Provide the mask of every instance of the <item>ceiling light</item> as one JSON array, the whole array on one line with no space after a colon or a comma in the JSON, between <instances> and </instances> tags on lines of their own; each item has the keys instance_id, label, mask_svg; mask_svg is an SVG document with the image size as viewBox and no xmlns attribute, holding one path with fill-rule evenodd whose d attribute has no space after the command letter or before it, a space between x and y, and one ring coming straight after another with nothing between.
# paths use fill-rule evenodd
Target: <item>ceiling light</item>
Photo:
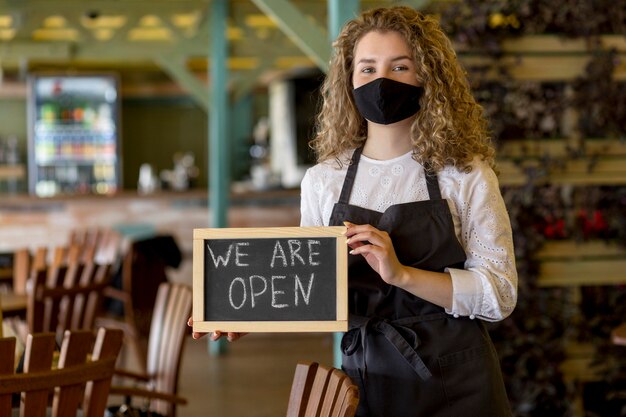
<instances>
[{"instance_id":1,"label":"ceiling light","mask_svg":"<svg viewBox=\"0 0 626 417\"><path fill-rule=\"evenodd\" d=\"M4 41L9 40L10 40L15 36L16 30L14 29L0 29L0 39Z\"/></svg>"},{"instance_id":2,"label":"ceiling light","mask_svg":"<svg viewBox=\"0 0 626 417\"><path fill-rule=\"evenodd\" d=\"M131 41L168 41L172 39L171 31L167 28L160 28L135 28L130 30L127 38Z\"/></svg>"},{"instance_id":3,"label":"ceiling light","mask_svg":"<svg viewBox=\"0 0 626 417\"><path fill-rule=\"evenodd\" d=\"M240 40L244 38L244 33L242 29L238 27L228 26L227 29L227 39L230 41L235 41Z\"/></svg>"},{"instance_id":4,"label":"ceiling light","mask_svg":"<svg viewBox=\"0 0 626 417\"><path fill-rule=\"evenodd\" d=\"M127 18L122 15L113 16L115 15L102 15L95 19L92 19L85 16L81 16L81 24L85 27L89 29L104 28L118 28L122 27L126 24Z\"/></svg>"},{"instance_id":5,"label":"ceiling light","mask_svg":"<svg viewBox=\"0 0 626 417\"><path fill-rule=\"evenodd\" d=\"M100 28L102 29L97 29L93 31L94 38L100 41L106 41L112 38L115 32L114 30L107 28Z\"/></svg>"},{"instance_id":6,"label":"ceiling light","mask_svg":"<svg viewBox=\"0 0 626 417\"><path fill-rule=\"evenodd\" d=\"M13 17L9 15L0 15L0 28L10 28L13 24Z\"/></svg>"},{"instance_id":7,"label":"ceiling light","mask_svg":"<svg viewBox=\"0 0 626 417\"><path fill-rule=\"evenodd\" d=\"M230 57L228 60L228 68L231 70L251 70L256 68L259 64L259 58L253 57Z\"/></svg>"},{"instance_id":8,"label":"ceiling light","mask_svg":"<svg viewBox=\"0 0 626 417\"><path fill-rule=\"evenodd\" d=\"M176 14L172 16L172 23L176 26L182 28L190 28L196 26L198 22L199 18L199 13L197 12L186 14Z\"/></svg>"},{"instance_id":9,"label":"ceiling light","mask_svg":"<svg viewBox=\"0 0 626 417\"><path fill-rule=\"evenodd\" d=\"M245 24L251 28L272 27L277 27L276 23L273 19L266 15L262 14L250 14L245 17Z\"/></svg>"},{"instance_id":10,"label":"ceiling light","mask_svg":"<svg viewBox=\"0 0 626 417\"><path fill-rule=\"evenodd\" d=\"M276 67L283 69L290 69L298 67L306 67L306 68L315 66L315 63L309 58L305 56L286 56L284 57L280 57L275 60Z\"/></svg>"},{"instance_id":11,"label":"ceiling light","mask_svg":"<svg viewBox=\"0 0 626 417\"><path fill-rule=\"evenodd\" d=\"M139 26L146 27L156 27L161 26L161 20L158 16L154 15L146 15L141 18L139 22Z\"/></svg>"},{"instance_id":12,"label":"ceiling light","mask_svg":"<svg viewBox=\"0 0 626 417\"><path fill-rule=\"evenodd\" d=\"M54 15L55 16L50 16L44 19L43 26L45 28L61 28L65 27L67 23L66 19L62 16Z\"/></svg>"},{"instance_id":13,"label":"ceiling light","mask_svg":"<svg viewBox=\"0 0 626 417\"><path fill-rule=\"evenodd\" d=\"M33 40L50 41L74 41L78 40L78 33L75 29L67 28L43 28L41 29L37 29L32 32L32 36Z\"/></svg>"}]
</instances>

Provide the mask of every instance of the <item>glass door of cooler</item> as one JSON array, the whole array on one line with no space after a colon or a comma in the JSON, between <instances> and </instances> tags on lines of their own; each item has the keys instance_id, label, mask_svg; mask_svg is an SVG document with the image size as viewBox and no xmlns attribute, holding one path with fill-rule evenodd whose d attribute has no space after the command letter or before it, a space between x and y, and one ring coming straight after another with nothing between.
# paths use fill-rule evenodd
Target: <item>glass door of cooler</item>
<instances>
[{"instance_id":1,"label":"glass door of cooler","mask_svg":"<svg viewBox=\"0 0 626 417\"><path fill-rule=\"evenodd\" d=\"M120 159L118 79L112 75L37 75L30 78L29 115L29 188L31 193L44 197L62 194L112 194L119 188Z\"/></svg>"}]
</instances>

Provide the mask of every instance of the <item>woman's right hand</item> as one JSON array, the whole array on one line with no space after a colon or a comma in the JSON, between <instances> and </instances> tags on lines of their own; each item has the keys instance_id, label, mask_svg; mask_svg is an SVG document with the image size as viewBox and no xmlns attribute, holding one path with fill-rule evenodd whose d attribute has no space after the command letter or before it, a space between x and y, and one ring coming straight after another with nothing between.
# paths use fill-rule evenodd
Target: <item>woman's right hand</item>
<instances>
[{"instance_id":1,"label":"woman's right hand","mask_svg":"<svg viewBox=\"0 0 626 417\"><path fill-rule=\"evenodd\" d=\"M225 336L230 343L237 340L248 333L242 333L230 332L224 333L220 331L214 331L210 337L211 340L216 341L220 339L221 337ZM207 335L207 333L201 332L192 332L193 339L199 339ZM192 317L189 317L187 324L189 327L193 327L193 321Z\"/></svg>"}]
</instances>

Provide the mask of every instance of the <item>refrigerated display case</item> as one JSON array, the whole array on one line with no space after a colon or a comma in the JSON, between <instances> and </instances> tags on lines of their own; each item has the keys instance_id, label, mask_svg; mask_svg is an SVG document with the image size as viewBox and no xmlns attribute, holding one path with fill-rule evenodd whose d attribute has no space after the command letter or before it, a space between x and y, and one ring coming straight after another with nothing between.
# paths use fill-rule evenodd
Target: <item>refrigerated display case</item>
<instances>
[{"instance_id":1,"label":"refrigerated display case","mask_svg":"<svg viewBox=\"0 0 626 417\"><path fill-rule=\"evenodd\" d=\"M42 74L31 76L29 80L29 139L28 144L29 164L29 191L37 196L46 197L57 195L84 194L111 194L120 188L120 174L121 168L120 151L119 92L119 81L117 76L113 74L65 75Z\"/></svg>"}]
</instances>

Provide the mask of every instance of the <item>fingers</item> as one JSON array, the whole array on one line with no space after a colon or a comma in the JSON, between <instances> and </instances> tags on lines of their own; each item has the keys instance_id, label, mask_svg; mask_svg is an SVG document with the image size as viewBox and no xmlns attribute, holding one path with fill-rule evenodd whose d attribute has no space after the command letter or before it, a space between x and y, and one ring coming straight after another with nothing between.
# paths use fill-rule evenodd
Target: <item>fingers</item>
<instances>
[{"instance_id":1,"label":"fingers","mask_svg":"<svg viewBox=\"0 0 626 417\"><path fill-rule=\"evenodd\" d=\"M349 238L356 234L369 232L373 234L377 234L382 235L382 234L387 235L387 233L378 229L373 226L368 224L357 225L346 221L344 224L346 227L345 235Z\"/></svg>"},{"instance_id":2,"label":"fingers","mask_svg":"<svg viewBox=\"0 0 626 417\"><path fill-rule=\"evenodd\" d=\"M225 334L220 331L214 331L209 338L214 341L219 340L223 336L225 336L229 342L235 341L246 335L247 333L228 332ZM199 339L207 335L207 333L201 332L192 332L193 339ZM193 327L193 321L192 317L189 317L187 323L188 327Z\"/></svg>"},{"instance_id":3,"label":"fingers","mask_svg":"<svg viewBox=\"0 0 626 417\"><path fill-rule=\"evenodd\" d=\"M222 337L226 337L227 341L229 342L233 342L239 339L243 336L247 334L248 333L229 332L225 333L220 331L214 331L211 335L211 339L212 341L216 341L220 339Z\"/></svg>"},{"instance_id":4,"label":"fingers","mask_svg":"<svg viewBox=\"0 0 626 417\"><path fill-rule=\"evenodd\" d=\"M198 332L192 332L192 338L195 339L199 339L205 336L208 333ZM189 317L187 323L187 324L189 327L193 327L193 318L191 317Z\"/></svg>"},{"instance_id":5,"label":"fingers","mask_svg":"<svg viewBox=\"0 0 626 417\"><path fill-rule=\"evenodd\" d=\"M246 335L248 333L241 333L229 332L227 336L227 340L230 342L236 341L237 340Z\"/></svg>"},{"instance_id":6,"label":"fingers","mask_svg":"<svg viewBox=\"0 0 626 417\"><path fill-rule=\"evenodd\" d=\"M353 250L368 244L376 246L383 247L390 245L391 241L387 232L381 231L370 225L356 225L346 222L344 222L349 224L346 231L347 243Z\"/></svg>"}]
</instances>

